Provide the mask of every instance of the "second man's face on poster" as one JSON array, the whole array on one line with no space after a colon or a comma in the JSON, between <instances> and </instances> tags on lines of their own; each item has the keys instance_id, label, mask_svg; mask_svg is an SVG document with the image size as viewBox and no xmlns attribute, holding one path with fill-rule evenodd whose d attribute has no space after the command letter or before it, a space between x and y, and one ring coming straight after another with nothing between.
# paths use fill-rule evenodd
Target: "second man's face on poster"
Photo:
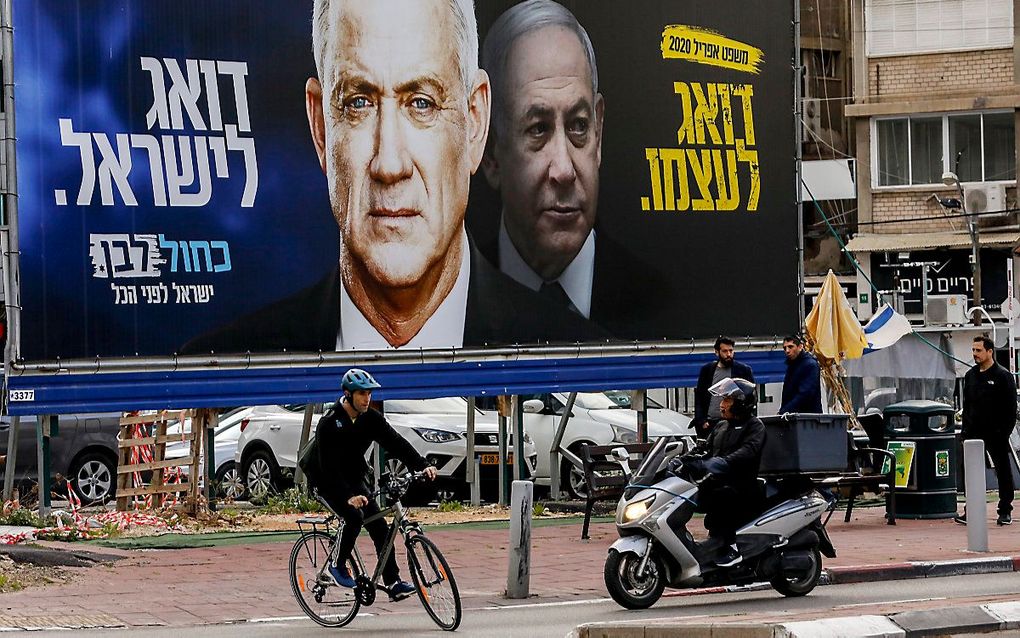
<instances>
[{"instance_id":1,"label":"second man's face on poster","mask_svg":"<svg viewBox=\"0 0 1020 638\"><path fill-rule=\"evenodd\" d=\"M516 38L510 49L503 79L492 91L502 91L503 113L494 115L495 144L485 170L490 183L501 192L506 230L522 257L545 280L555 279L577 254L594 225L598 197L603 111L602 96L593 94L591 71L583 47L575 34L562 27L548 26Z\"/></svg>"},{"instance_id":2,"label":"second man's face on poster","mask_svg":"<svg viewBox=\"0 0 1020 638\"><path fill-rule=\"evenodd\" d=\"M451 11L446 0L381 0L370 2L333 2L342 6L330 11L328 35L323 57L322 100L325 146L319 155L327 175L333 212L341 231L341 256L345 268L354 268L355 279L364 277L388 287L414 286L453 255L460 256L458 243L468 196L470 176L478 166L487 126L487 104L471 103L462 78ZM472 98L483 78L473 78Z\"/></svg>"}]
</instances>

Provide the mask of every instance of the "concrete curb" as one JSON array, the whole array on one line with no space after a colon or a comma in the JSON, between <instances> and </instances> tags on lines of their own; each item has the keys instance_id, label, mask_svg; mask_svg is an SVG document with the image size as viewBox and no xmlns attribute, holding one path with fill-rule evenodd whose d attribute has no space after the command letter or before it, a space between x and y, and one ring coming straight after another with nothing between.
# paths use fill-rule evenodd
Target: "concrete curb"
<instances>
[{"instance_id":1,"label":"concrete curb","mask_svg":"<svg viewBox=\"0 0 1020 638\"><path fill-rule=\"evenodd\" d=\"M896 563L881 565L870 565L828 568L823 571L822 584L843 584L892 580L925 578L1020 571L1020 556L980 557L943 561L923 561Z\"/></svg>"},{"instance_id":2,"label":"concrete curb","mask_svg":"<svg viewBox=\"0 0 1020 638\"><path fill-rule=\"evenodd\" d=\"M827 638L834 636L849 638L907 638L964 633L981 633L1020 628L1020 601L973 606L952 607L922 611L903 612L886 615L871 615L829 618L781 623L741 623L689 624L669 621L648 623L644 625L629 623L596 623L578 626L571 634L571 638L659 638L682 635L686 638Z\"/></svg>"},{"instance_id":3,"label":"concrete curb","mask_svg":"<svg viewBox=\"0 0 1020 638\"><path fill-rule=\"evenodd\" d=\"M986 632L1020 628L1020 601L975 606L955 607L880 615L842 617L782 623L750 623L744 622L705 624L692 624L664 621L647 623L596 623L578 626L570 635L574 638L657 638L682 634L690 638L827 638L831 636L860 637L904 637ZM829 568L823 571L820 585L840 584L1009 572L1020 572L1020 556L982 557L943 561L925 561ZM664 597L769 589L767 583L747 586L726 586L667 592Z\"/></svg>"}]
</instances>

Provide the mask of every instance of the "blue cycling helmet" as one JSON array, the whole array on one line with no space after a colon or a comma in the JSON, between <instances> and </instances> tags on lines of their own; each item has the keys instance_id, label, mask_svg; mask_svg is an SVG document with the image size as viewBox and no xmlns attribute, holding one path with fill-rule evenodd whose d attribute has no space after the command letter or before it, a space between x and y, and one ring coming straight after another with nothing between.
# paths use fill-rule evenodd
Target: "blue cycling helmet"
<instances>
[{"instance_id":1,"label":"blue cycling helmet","mask_svg":"<svg viewBox=\"0 0 1020 638\"><path fill-rule=\"evenodd\" d=\"M341 384L343 391L371 390L382 387L369 373L361 369L353 368L344 373Z\"/></svg>"}]
</instances>

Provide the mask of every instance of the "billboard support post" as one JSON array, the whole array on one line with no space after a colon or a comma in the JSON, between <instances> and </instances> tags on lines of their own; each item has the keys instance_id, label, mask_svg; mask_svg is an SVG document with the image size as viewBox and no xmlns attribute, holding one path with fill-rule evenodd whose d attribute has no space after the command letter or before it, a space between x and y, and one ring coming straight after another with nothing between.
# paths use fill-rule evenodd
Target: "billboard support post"
<instances>
[{"instance_id":1,"label":"billboard support post","mask_svg":"<svg viewBox=\"0 0 1020 638\"><path fill-rule=\"evenodd\" d=\"M3 143L6 157L6 191L3 195L3 217L0 223L5 226L4 241L2 248L4 294L7 316L7 340L5 348L5 380L11 363L20 359L20 297L17 164L15 118L14 89L12 0L0 0L0 47L2 51L2 71L3 81L2 94L5 122Z\"/></svg>"},{"instance_id":2,"label":"billboard support post","mask_svg":"<svg viewBox=\"0 0 1020 638\"><path fill-rule=\"evenodd\" d=\"M799 313L799 322L798 331L802 330L806 317L804 250L804 209L802 193L802 152L803 102L801 90L801 77L804 71L801 60L800 45L800 0L794 0L793 21L794 58L791 62L794 70L793 77L793 90L794 102L793 106L794 122L795 152L794 156L795 166L795 205L797 213L797 260L798 274L797 289Z\"/></svg>"},{"instance_id":3,"label":"billboard support post","mask_svg":"<svg viewBox=\"0 0 1020 638\"><path fill-rule=\"evenodd\" d=\"M497 471L498 493L498 503L502 506L507 504L508 500L508 473L506 472L507 458L507 439L509 404L508 397L503 395L497 396L498 422L498 464Z\"/></svg>"},{"instance_id":4,"label":"billboard support post","mask_svg":"<svg viewBox=\"0 0 1020 638\"><path fill-rule=\"evenodd\" d=\"M204 477L205 495L208 511L216 512L216 497L218 490L214 483L216 471L215 446L215 433L218 428L218 411L211 409L206 409L204 418L198 421L204 425L203 429L205 448L205 458Z\"/></svg>"},{"instance_id":5,"label":"billboard support post","mask_svg":"<svg viewBox=\"0 0 1020 638\"><path fill-rule=\"evenodd\" d=\"M50 436L58 434L56 424L57 419L56 415L38 415L36 432L37 438L37 454L39 505L39 517L46 518L50 512L51 472L50 445Z\"/></svg>"},{"instance_id":6,"label":"billboard support post","mask_svg":"<svg viewBox=\"0 0 1020 638\"><path fill-rule=\"evenodd\" d=\"M566 426L571 414L577 396L577 392L571 392L569 395L554 436L550 451L550 499L555 500L561 498L560 473L559 469L560 465L560 450Z\"/></svg>"},{"instance_id":7,"label":"billboard support post","mask_svg":"<svg viewBox=\"0 0 1020 638\"><path fill-rule=\"evenodd\" d=\"M302 424L302 429L297 452L299 457L301 451L305 449L310 437L311 422L314 409L314 403L308 403L305 407ZM301 490L307 492L306 479L300 465L296 465L294 482Z\"/></svg>"},{"instance_id":8,"label":"billboard support post","mask_svg":"<svg viewBox=\"0 0 1020 638\"><path fill-rule=\"evenodd\" d=\"M6 502L12 500L13 490L13 484L16 468L20 421L20 416L13 416L11 420L11 425L8 437L8 450L5 469L3 492L3 500Z\"/></svg>"},{"instance_id":9,"label":"billboard support post","mask_svg":"<svg viewBox=\"0 0 1020 638\"><path fill-rule=\"evenodd\" d=\"M632 392L631 406L636 411L637 425L637 437L638 443L648 443L647 420L647 411L646 390L640 389Z\"/></svg>"},{"instance_id":10,"label":"billboard support post","mask_svg":"<svg viewBox=\"0 0 1020 638\"><path fill-rule=\"evenodd\" d=\"M473 506L478 506L480 502L479 477L478 466L475 459L476 401L475 396L467 397L467 413L466 417L467 433L465 466L466 480L470 487L470 501Z\"/></svg>"}]
</instances>

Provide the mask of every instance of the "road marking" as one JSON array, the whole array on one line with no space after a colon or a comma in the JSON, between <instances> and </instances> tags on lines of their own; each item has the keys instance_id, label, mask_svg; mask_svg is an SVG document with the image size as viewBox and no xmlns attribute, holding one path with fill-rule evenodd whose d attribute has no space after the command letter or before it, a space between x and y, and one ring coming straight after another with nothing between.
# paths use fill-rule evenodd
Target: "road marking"
<instances>
[{"instance_id":1,"label":"road marking","mask_svg":"<svg viewBox=\"0 0 1020 638\"><path fill-rule=\"evenodd\" d=\"M861 607L877 605L895 604L904 603L924 602L944 600L947 600L947 597L934 597L930 598L904 599L898 600L882 601L868 602L852 604L839 605L834 607L834 609L839 609Z\"/></svg>"},{"instance_id":2,"label":"road marking","mask_svg":"<svg viewBox=\"0 0 1020 638\"><path fill-rule=\"evenodd\" d=\"M570 601L560 601L540 603L528 603L517 605L497 605L475 608L473 610L508 610L528 608L537 608L567 606L593 604L611 602L612 598L597 598L595 599L589 599Z\"/></svg>"},{"instance_id":3,"label":"road marking","mask_svg":"<svg viewBox=\"0 0 1020 638\"><path fill-rule=\"evenodd\" d=\"M277 617L273 617L249 619L241 621L239 622L252 623L263 623L286 622L291 622L301 620L312 620L303 614L299 616ZM355 618L372 617L378 615L373 613L359 612Z\"/></svg>"}]
</instances>

